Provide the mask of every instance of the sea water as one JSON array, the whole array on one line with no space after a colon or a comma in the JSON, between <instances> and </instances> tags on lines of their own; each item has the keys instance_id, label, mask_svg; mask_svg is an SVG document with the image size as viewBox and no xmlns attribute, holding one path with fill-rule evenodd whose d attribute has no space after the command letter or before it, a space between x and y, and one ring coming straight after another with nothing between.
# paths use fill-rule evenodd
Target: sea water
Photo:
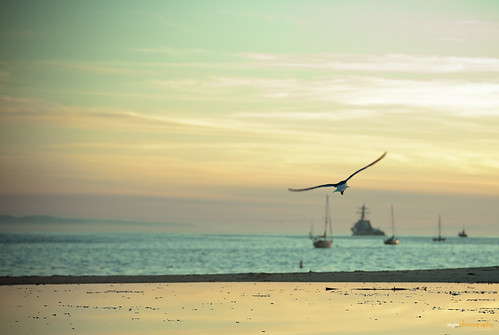
<instances>
[{"instance_id":1,"label":"sea water","mask_svg":"<svg viewBox=\"0 0 499 335\"><path fill-rule=\"evenodd\" d=\"M86 233L85 233L1 233L0 238L0 276L101 275L156 275L179 274L255 273L354 271L397 270L495 266L499 264L499 237L448 237L446 242L434 242L431 237L419 237L399 236L400 244L395 246L384 245L382 236L361 237L351 236L334 236L331 249L315 249L308 236L283 235L177 234Z\"/></svg>"}]
</instances>

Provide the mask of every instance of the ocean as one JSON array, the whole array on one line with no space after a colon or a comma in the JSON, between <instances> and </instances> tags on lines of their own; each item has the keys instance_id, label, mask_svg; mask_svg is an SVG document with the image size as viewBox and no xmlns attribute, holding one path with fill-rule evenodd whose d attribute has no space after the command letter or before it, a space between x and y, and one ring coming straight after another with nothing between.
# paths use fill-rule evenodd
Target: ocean
<instances>
[{"instance_id":1,"label":"ocean","mask_svg":"<svg viewBox=\"0 0 499 335\"><path fill-rule=\"evenodd\" d=\"M354 271L427 269L444 268L498 266L499 237L447 237L447 242L434 242L431 237L419 237L399 236L400 244L396 246L384 245L382 236L359 237L355 236L334 236L331 249L314 249L309 236L286 235L175 234L91 233L0 233L0 276L100 275L157 275L180 274L258 273ZM303 269L298 265L303 261Z\"/></svg>"}]
</instances>

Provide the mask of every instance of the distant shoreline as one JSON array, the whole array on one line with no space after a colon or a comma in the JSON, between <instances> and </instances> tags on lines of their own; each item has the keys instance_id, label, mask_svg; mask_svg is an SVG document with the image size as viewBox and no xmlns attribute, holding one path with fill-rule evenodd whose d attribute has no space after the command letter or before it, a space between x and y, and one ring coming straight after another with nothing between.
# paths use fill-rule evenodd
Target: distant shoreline
<instances>
[{"instance_id":1,"label":"distant shoreline","mask_svg":"<svg viewBox=\"0 0 499 335\"><path fill-rule=\"evenodd\" d=\"M487 267L458 268L448 269L408 270L386 271L364 271L342 272L317 272L295 273L249 273L227 274L203 274L181 275L145 275L77 276L24 276L14 277L6 276L0 277L0 285L28 285L51 284L101 284L124 283L190 283L213 282L396 282L431 283L499 283L499 266Z\"/></svg>"}]
</instances>

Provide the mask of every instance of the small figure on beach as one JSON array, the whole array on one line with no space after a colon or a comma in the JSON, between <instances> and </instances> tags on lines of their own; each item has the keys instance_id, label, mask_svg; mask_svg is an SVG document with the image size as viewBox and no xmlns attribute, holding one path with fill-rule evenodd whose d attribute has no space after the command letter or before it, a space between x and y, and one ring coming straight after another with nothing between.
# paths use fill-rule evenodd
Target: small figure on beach
<instances>
[{"instance_id":1,"label":"small figure on beach","mask_svg":"<svg viewBox=\"0 0 499 335\"><path fill-rule=\"evenodd\" d=\"M306 191L318 188L327 187L333 187L337 188L332 192L339 192L343 195L344 191L350 186L347 186L347 181L351 179L353 176L367 168L375 164L386 156L387 152L385 151L380 157L373 162L366 166L358 170L352 174L346 179L337 183L333 184L325 184L307 188L301 189L296 189L288 188L289 191L297 192Z\"/></svg>"}]
</instances>

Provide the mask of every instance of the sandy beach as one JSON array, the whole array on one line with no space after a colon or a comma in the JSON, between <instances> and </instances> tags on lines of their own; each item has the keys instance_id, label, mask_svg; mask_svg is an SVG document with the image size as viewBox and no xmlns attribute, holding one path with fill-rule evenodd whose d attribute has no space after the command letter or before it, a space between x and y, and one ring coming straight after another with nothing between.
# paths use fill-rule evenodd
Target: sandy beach
<instances>
[{"instance_id":1,"label":"sandy beach","mask_svg":"<svg viewBox=\"0 0 499 335\"><path fill-rule=\"evenodd\" d=\"M4 334L206 334L366 334L444 334L495 333L499 327L498 267L487 268L404 271L280 274L201 275L191 276L58 277L1 277L0 294L2 298L0 306L0 323Z\"/></svg>"}]
</instances>

